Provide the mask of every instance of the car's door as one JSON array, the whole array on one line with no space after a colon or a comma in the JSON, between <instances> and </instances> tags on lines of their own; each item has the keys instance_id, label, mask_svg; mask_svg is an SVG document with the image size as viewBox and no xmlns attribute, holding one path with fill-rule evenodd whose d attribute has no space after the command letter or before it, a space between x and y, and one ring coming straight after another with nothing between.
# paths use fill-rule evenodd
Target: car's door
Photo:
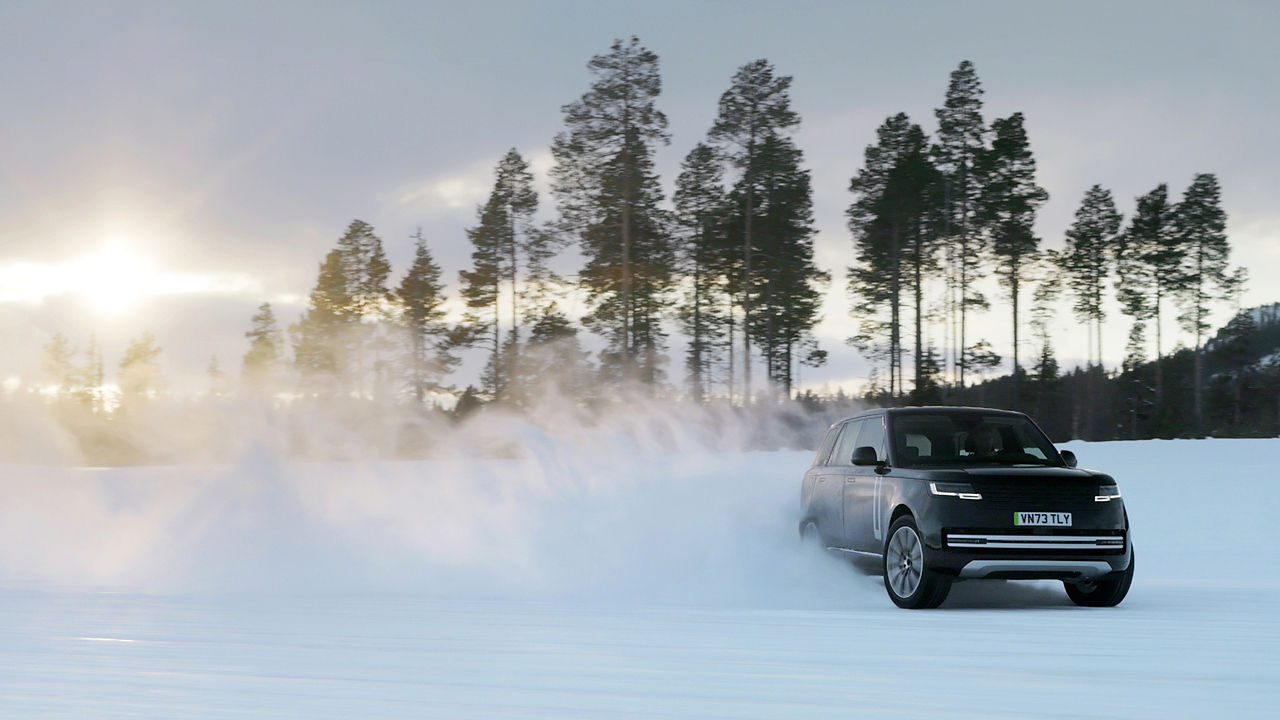
<instances>
[{"instance_id":1,"label":"car's door","mask_svg":"<svg viewBox=\"0 0 1280 720\"><path fill-rule=\"evenodd\" d=\"M825 503L830 501L824 497L830 473L827 463L838 438L843 428L843 424L836 424L831 427L820 445L811 468L806 473L802 482L801 499L801 506L807 517L812 517L816 520L820 532L824 532L823 514L830 515L830 511L825 509Z\"/></svg>"},{"instance_id":2,"label":"car's door","mask_svg":"<svg viewBox=\"0 0 1280 720\"><path fill-rule=\"evenodd\" d=\"M825 486L827 504L830 510L826 520L831 542L838 547L850 547L845 531L844 514L844 500L845 484L851 479L853 471L852 457L858 435L864 422L863 418L846 422L828 463L828 473Z\"/></svg>"},{"instance_id":3,"label":"car's door","mask_svg":"<svg viewBox=\"0 0 1280 720\"><path fill-rule=\"evenodd\" d=\"M843 484L843 512L844 534L849 548L863 551L880 552L879 532L880 517L876 510L884 476L873 466L850 466L846 472ZM885 418L880 415L867 418L862 422L853 447L869 446L875 448L878 460L887 460L885 437Z\"/></svg>"}]
</instances>

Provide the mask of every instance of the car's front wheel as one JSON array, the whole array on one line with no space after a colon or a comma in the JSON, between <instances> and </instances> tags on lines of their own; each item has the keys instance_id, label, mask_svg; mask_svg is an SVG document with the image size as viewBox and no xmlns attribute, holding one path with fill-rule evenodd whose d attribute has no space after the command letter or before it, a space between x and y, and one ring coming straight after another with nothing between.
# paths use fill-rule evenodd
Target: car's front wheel
<instances>
[{"instance_id":1,"label":"car's front wheel","mask_svg":"<svg viewBox=\"0 0 1280 720\"><path fill-rule=\"evenodd\" d=\"M1114 607L1124 599L1132 583L1134 571L1134 555L1131 550L1129 566L1126 570L1109 574L1097 580L1089 582L1074 582L1064 581L1064 586L1069 597L1077 605L1087 607Z\"/></svg>"},{"instance_id":2,"label":"car's front wheel","mask_svg":"<svg viewBox=\"0 0 1280 720\"><path fill-rule=\"evenodd\" d=\"M883 554L884 583L891 600L900 607L908 609L937 608L945 599L951 587L951 579L925 566L923 540L912 517L905 515L894 522L890 529Z\"/></svg>"}]
</instances>

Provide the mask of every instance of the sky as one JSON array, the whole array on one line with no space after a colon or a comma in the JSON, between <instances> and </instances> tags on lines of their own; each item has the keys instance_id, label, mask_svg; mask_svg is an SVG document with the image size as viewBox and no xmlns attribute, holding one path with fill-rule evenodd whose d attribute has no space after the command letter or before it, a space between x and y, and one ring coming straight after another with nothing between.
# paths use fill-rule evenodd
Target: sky
<instances>
[{"instance_id":1,"label":"sky","mask_svg":"<svg viewBox=\"0 0 1280 720\"><path fill-rule=\"evenodd\" d=\"M817 335L831 356L826 368L804 371L805 386L856 388L868 366L844 341L856 325L841 281L853 251L844 219L849 182L883 118L902 110L930 133L951 72L962 59L974 62L984 90L986 120L1023 111L1042 186L1051 194L1036 223L1045 247L1058 247L1085 190L1096 182L1111 190L1127 218L1137 197L1165 181L1177 198L1199 171L1218 174L1235 262L1251 271L1243 305L1280 301L1280 140L1273 129L1280 104L1280 5L1271 3L765 2L559 2L444 3L105 3L8 2L0 11L0 381L35 376L43 344L57 331L82 344L94 333L112 368L130 339L152 330L175 382L200 379L214 354L224 370L237 371L254 307L270 300L284 325L297 319L324 255L355 217L375 226L398 276L412 256L411 234L420 227L451 285L470 260L464 233L491 184L493 165L514 146L538 172L544 220L555 214L545 183L551 138L563 127L562 106L581 96L591 81L586 62L632 33L659 56L664 89L658 104L670 120L671 144L658 150L657 168L668 194L682 158L705 135L735 68L762 56L794 80L791 99L803 122L795 136L813 176L817 263L836 276ZM1008 356L1009 314L992 286L993 310L974 321L974 331ZM1054 339L1061 359L1069 366L1086 355L1085 336L1064 305ZM1118 363L1129 326L1113 309L1102 348L1110 364Z\"/></svg>"}]
</instances>

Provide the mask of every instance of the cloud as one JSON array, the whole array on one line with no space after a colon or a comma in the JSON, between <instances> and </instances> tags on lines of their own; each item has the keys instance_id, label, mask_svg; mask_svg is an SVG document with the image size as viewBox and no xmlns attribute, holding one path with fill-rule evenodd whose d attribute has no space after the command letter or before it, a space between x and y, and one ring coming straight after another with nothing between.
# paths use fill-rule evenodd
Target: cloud
<instances>
[{"instance_id":1,"label":"cloud","mask_svg":"<svg viewBox=\"0 0 1280 720\"><path fill-rule=\"evenodd\" d=\"M395 204L430 210L467 208L478 204L483 201L492 184L492 168L490 163L476 163L464 169L451 173L408 184L395 192Z\"/></svg>"}]
</instances>

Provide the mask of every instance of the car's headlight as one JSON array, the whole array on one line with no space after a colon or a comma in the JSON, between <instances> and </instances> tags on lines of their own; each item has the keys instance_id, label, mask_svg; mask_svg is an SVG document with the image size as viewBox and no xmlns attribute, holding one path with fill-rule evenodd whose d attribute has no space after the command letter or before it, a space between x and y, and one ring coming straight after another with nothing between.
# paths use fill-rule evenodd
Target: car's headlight
<instances>
[{"instance_id":1,"label":"car's headlight","mask_svg":"<svg viewBox=\"0 0 1280 720\"><path fill-rule=\"evenodd\" d=\"M931 482L929 485L931 494L938 496L948 496L955 497L966 500L982 500L981 494L976 492L972 486L968 483Z\"/></svg>"},{"instance_id":2,"label":"car's headlight","mask_svg":"<svg viewBox=\"0 0 1280 720\"><path fill-rule=\"evenodd\" d=\"M1117 485L1106 485L1098 487L1098 493L1095 497L1095 502L1107 502L1113 499L1117 499L1121 497L1121 493Z\"/></svg>"}]
</instances>

